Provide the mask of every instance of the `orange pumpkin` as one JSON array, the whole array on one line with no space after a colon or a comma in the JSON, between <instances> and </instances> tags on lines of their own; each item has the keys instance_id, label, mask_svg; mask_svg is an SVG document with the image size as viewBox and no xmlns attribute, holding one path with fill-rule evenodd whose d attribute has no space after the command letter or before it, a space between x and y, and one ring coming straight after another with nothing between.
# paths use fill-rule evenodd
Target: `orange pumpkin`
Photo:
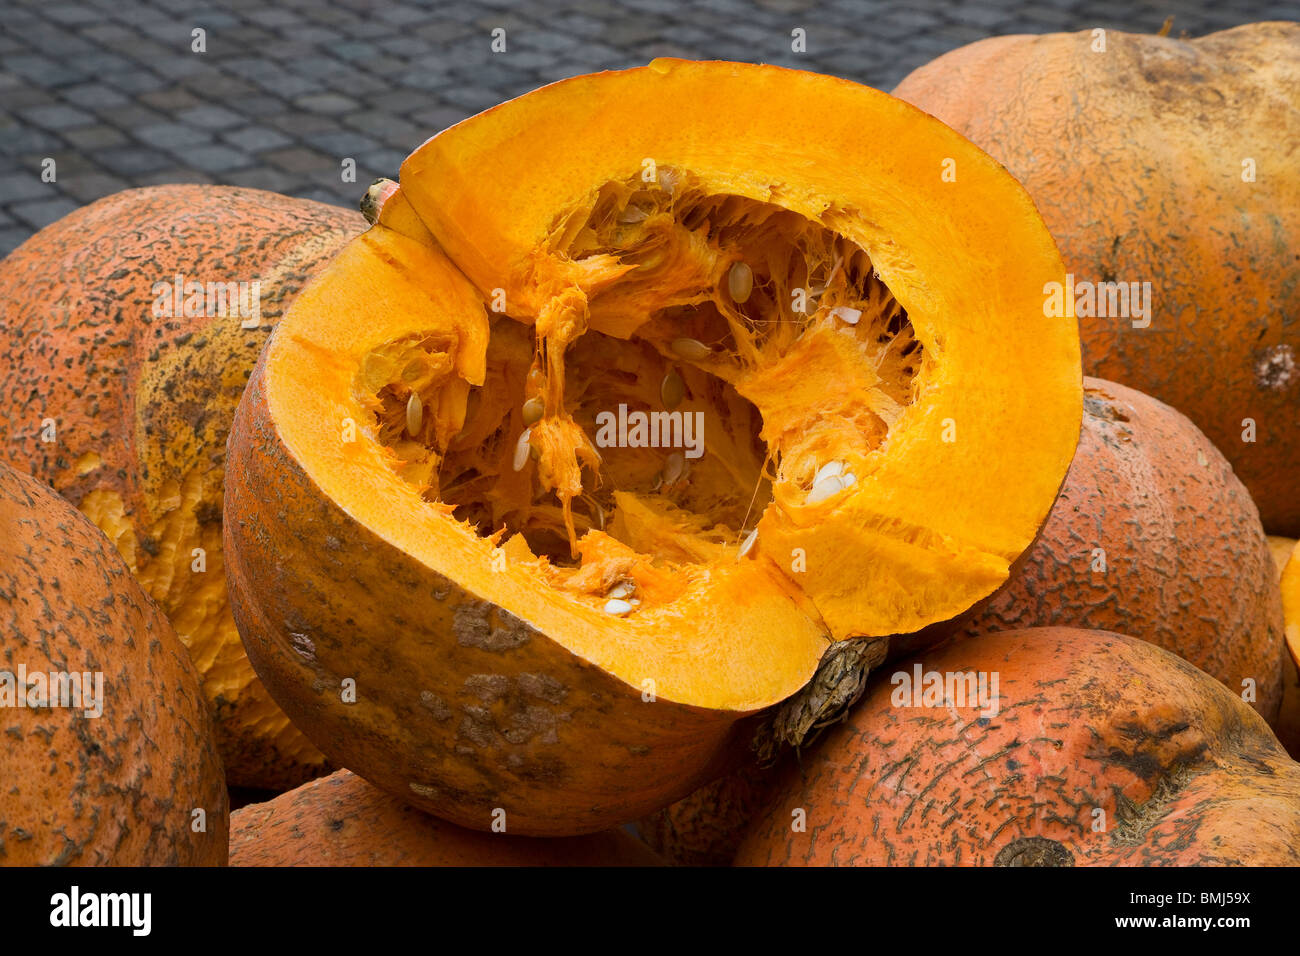
<instances>
[{"instance_id":1,"label":"orange pumpkin","mask_svg":"<svg viewBox=\"0 0 1300 956\"><path fill-rule=\"evenodd\" d=\"M836 641L865 636L876 660L889 635L953 616L1000 585L1047 515L1077 441L1081 404L1076 325L1043 317L1042 284L1064 277L1058 256L1032 205L1007 173L945 127L889 96L825 76L743 64L657 61L646 68L570 79L504 104L433 137L402 164L401 188L373 192L376 222L300 295L259 360L231 429L225 532L233 606L251 660L277 700L324 753L387 791L466 827L485 828L504 809L511 833L554 835L596 831L662 807L718 772L739 720L797 694ZM955 185L939 175L952 156L964 171Z\"/></svg>"},{"instance_id":2,"label":"orange pumpkin","mask_svg":"<svg viewBox=\"0 0 1300 956\"><path fill-rule=\"evenodd\" d=\"M1122 385L1085 378L1082 436L1064 486L1041 534L1003 589L957 621L934 628L939 634L969 637L997 631L1059 626L1112 630L1153 642L1195 664L1252 704L1268 720L1277 716L1282 690L1283 623L1274 564L1253 502L1225 459L1189 420L1167 405Z\"/></svg>"},{"instance_id":3,"label":"orange pumpkin","mask_svg":"<svg viewBox=\"0 0 1300 956\"><path fill-rule=\"evenodd\" d=\"M0 463L0 703L5 729L3 786L0 790L0 866L54 866L224 865L227 858L228 799L209 714L200 693L197 672L162 612L144 593L108 540L67 502L39 482Z\"/></svg>"},{"instance_id":4,"label":"orange pumpkin","mask_svg":"<svg viewBox=\"0 0 1300 956\"><path fill-rule=\"evenodd\" d=\"M293 726L265 692L245 657L226 599L221 538L225 443L235 406L268 332L301 286L365 223L357 213L255 190L199 186L166 186L121 192L68 215L31 238L0 263L0 300L6 302L0 352L0 459L53 485L107 534L147 592L162 606L197 665L216 718L219 745L231 784L267 788L287 787L324 770L323 757Z\"/></svg>"},{"instance_id":5,"label":"orange pumpkin","mask_svg":"<svg viewBox=\"0 0 1300 956\"><path fill-rule=\"evenodd\" d=\"M735 861L741 865L1146 865L1297 865L1300 861L1300 765L1289 758L1260 716L1221 684L1179 658L1147 642L1106 632L1051 628L1004 632L953 644L888 667L850 718L785 773L770 809L749 831Z\"/></svg>"},{"instance_id":6,"label":"orange pumpkin","mask_svg":"<svg viewBox=\"0 0 1300 956\"><path fill-rule=\"evenodd\" d=\"M1188 415L1224 454L1258 503L1265 528L1275 534L1300 537L1300 497L1293 488L1300 461L1300 283L1295 282L1300 242L1300 176L1295 175L1300 117L1300 23L1266 22L1242 26L1193 40L1105 31L989 38L952 51L913 72L893 91L962 132L1003 164L1027 187L1057 240L1074 283L1087 373L1141 389ZM1132 308L1132 292L1143 298L1143 283L1149 283L1149 309Z\"/></svg>"},{"instance_id":7,"label":"orange pumpkin","mask_svg":"<svg viewBox=\"0 0 1300 956\"><path fill-rule=\"evenodd\" d=\"M466 830L409 807L347 771L311 781L266 803L244 806L231 816L230 863L234 866L660 866L664 863L645 845L620 829L585 836L545 839Z\"/></svg>"}]
</instances>

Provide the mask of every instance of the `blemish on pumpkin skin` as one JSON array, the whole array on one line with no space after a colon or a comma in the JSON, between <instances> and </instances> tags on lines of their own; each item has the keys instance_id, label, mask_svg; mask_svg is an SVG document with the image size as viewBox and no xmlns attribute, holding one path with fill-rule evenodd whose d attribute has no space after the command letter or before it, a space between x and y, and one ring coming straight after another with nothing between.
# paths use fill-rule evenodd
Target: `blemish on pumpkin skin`
<instances>
[{"instance_id":1,"label":"blemish on pumpkin skin","mask_svg":"<svg viewBox=\"0 0 1300 956\"><path fill-rule=\"evenodd\" d=\"M1294 350L1291 345L1283 343L1266 350L1255 361L1255 375L1257 384L1260 388L1277 391L1286 390L1297 378L1297 364Z\"/></svg>"}]
</instances>

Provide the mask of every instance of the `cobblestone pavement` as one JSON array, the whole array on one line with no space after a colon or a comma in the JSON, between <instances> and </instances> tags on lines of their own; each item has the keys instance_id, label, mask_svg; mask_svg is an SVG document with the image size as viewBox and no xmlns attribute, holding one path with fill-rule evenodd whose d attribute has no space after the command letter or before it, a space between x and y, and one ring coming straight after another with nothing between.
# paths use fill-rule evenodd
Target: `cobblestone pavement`
<instances>
[{"instance_id":1,"label":"cobblestone pavement","mask_svg":"<svg viewBox=\"0 0 1300 956\"><path fill-rule=\"evenodd\" d=\"M402 158L429 135L473 113L550 81L593 70L642 64L659 55L763 61L828 72L888 90L910 70L951 48L994 34L1097 28L1153 32L1173 13L1175 34L1198 35L1249 21L1300 18L1299 0L1205 0L1175 3L1152 0L916 0L900 5L863 0L475 0L329 0L218 0L198 4L184 0L0 0L0 256L13 249L32 232L85 203L128 186L175 182L211 182L256 187L351 206L375 176L394 176ZM791 52L793 29L806 32L806 53ZM506 52L492 53L492 31L505 29ZM356 182L345 182L341 169L345 158L356 160ZM43 181L48 158L55 161L55 182ZM195 52L194 30L203 30L203 52Z\"/></svg>"}]
</instances>

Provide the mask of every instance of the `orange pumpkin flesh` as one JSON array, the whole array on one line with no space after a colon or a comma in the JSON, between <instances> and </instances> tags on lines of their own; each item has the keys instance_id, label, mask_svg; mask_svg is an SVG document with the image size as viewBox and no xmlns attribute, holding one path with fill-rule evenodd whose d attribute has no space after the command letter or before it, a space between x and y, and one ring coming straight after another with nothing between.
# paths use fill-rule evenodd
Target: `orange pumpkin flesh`
<instances>
[{"instance_id":1,"label":"orange pumpkin flesh","mask_svg":"<svg viewBox=\"0 0 1300 956\"><path fill-rule=\"evenodd\" d=\"M1189 416L1225 455L1257 502L1267 531L1300 537L1300 500L1293 483L1300 466L1300 285L1295 278L1300 262L1300 177L1296 173L1296 132L1300 125L1300 23L1266 22L1245 25L1193 40L1105 31L1105 51L1098 51L1095 32L988 38L948 53L908 75L893 92L944 121L1006 165L1035 199L1077 282L1151 283L1151 314L1080 318L1085 372L1141 389Z\"/></svg>"},{"instance_id":2,"label":"orange pumpkin flesh","mask_svg":"<svg viewBox=\"0 0 1300 956\"><path fill-rule=\"evenodd\" d=\"M0 789L0 866L94 865L224 865L227 857L228 799L209 714L200 695L197 671L161 611L144 593L108 540L66 501L39 482L0 463L0 707L4 717L3 785ZM76 686L85 696L63 696L63 688Z\"/></svg>"},{"instance_id":3,"label":"orange pumpkin flesh","mask_svg":"<svg viewBox=\"0 0 1300 956\"><path fill-rule=\"evenodd\" d=\"M998 677L996 714L972 698L921 706L885 671L861 705L778 783L770 809L755 823L736 856L739 865L1297 865L1300 861L1300 765L1289 759L1258 714L1211 677L1152 644L1106 632L1048 628L990 634L901 662L888 670L910 676L918 665L928 673ZM807 826L793 830L799 810Z\"/></svg>"},{"instance_id":4,"label":"orange pumpkin flesh","mask_svg":"<svg viewBox=\"0 0 1300 956\"><path fill-rule=\"evenodd\" d=\"M1159 401L1115 383L1085 377L1083 430L1065 485L1041 533L1003 589L955 621L933 629L940 635L970 637L998 631L1059 626L1112 630L1150 641L1196 665L1240 695L1253 688L1246 698L1267 720L1276 717L1281 697L1283 626L1275 570L1254 503L1226 460L1188 419Z\"/></svg>"},{"instance_id":5,"label":"orange pumpkin flesh","mask_svg":"<svg viewBox=\"0 0 1300 956\"><path fill-rule=\"evenodd\" d=\"M263 803L243 807L231 815L230 858L231 866L663 866L663 861L639 841L619 829L579 837L533 838L466 830L410 807L346 771L338 771Z\"/></svg>"},{"instance_id":6,"label":"orange pumpkin flesh","mask_svg":"<svg viewBox=\"0 0 1300 956\"><path fill-rule=\"evenodd\" d=\"M226 437L238 398L267 333L298 289L365 223L356 213L259 191L221 187L167 186L126 191L87 206L41 231L0 263L0 298L6 302L0 356L0 458L54 486L107 534L147 592L161 605L199 668L205 695L213 707L223 761L232 784L265 788L289 787L323 770L323 757L292 725L263 689L247 660L227 604L221 545L223 474ZM237 282L260 282L260 312L249 329L235 309ZM193 294L193 283L219 283L221 298ZM177 274L191 287L177 303L173 294ZM55 420L52 436L44 434L46 418Z\"/></svg>"},{"instance_id":7,"label":"orange pumpkin flesh","mask_svg":"<svg viewBox=\"0 0 1300 956\"><path fill-rule=\"evenodd\" d=\"M1042 285L1061 276L1060 261L1033 208L1006 173L948 130L888 96L828 77L739 64L657 61L648 68L568 80L486 112L431 139L403 164L401 189L379 194L377 222L301 295L258 362L231 431L226 536L235 613L251 659L279 702L330 757L391 792L465 826L485 828L503 807L512 833L592 832L664 805L708 776L738 719L789 697L809 680L830 640L905 631L954 615L996 587L1039 528L1075 448L1081 403L1075 326L1043 317ZM706 454L693 460L664 447L613 447L603 442L601 414L631 411L701 413ZM567 116L604 116L603 108L638 120L616 134L605 119L575 126ZM791 131L810 113L831 118L814 141ZM721 105L748 123L744 137L716 124ZM944 157L958 157L958 183L940 181ZM793 310L797 289L807 291L807 314ZM827 468L845 477L814 487ZM339 692L353 678L357 701Z\"/></svg>"},{"instance_id":8,"label":"orange pumpkin flesh","mask_svg":"<svg viewBox=\"0 0 1300 956\"><path fill-rule=\"evenodd\" d=\"M1282 704L1274 728L1280 740L1294 758L1300 759L1300 544L1290 540L1289 554L1278 562L1278 577L1281 587L1287 652L1284 656L1283 671Z\"/></svg>"}]
</instances>

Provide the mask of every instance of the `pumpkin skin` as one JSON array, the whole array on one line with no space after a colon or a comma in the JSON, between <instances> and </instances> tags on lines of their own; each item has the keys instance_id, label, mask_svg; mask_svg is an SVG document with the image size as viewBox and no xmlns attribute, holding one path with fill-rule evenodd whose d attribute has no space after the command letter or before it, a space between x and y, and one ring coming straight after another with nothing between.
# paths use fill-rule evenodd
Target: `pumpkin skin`
<instances>
[{"instance_id":1,"label":"pumpkin skin","mask_svg":"<svg viewBox=\"0 0 1300 956\"><path fill-rule=\"evenodd\" d=\"M675 865L717 867L730 866L752 822L765 810L775 791L775 784L779 779L776 768L764 768L751 761L706 784L679 800L639 822L638 828L643 840L656 852Z\"/></svg>"},{"instance_id":2,"label":"pumpkin skin","mask_svg":"<svg viewBox=\"0 0 1300 956\"><path fill-rule=\"evenodd\" d=\"M323 771L324 759L266 694L244 654L226 599L221 536L225 442L236 403L268 331L305 281L366 223L354 212L255 190L200 186L168 186L124 191L92 204L45 228L0 262L0 299L6 302L0 341L0 457L47 482L86 513L110 538L150 595L162 606L200 669L205 694L213 708L222 755L231 784L279 790ZM242 329L240 317L155 315L154 282L171 285L177 272L191 282L261 281L260 318L256 328ZM55 442L42 441L42 420L56 420ZM194 548L205 551L203 572L196 572Z\"/></svg>"},{"instance_id":3,"label":"pumpkin skin","mask_svg":"<svg viewBox=\"0 0 1300 956\"><path fill-rule=\"evenodd\" d=\"M736 744L736 723L799 692L834 640L884 636L953 615L997 586L1041 525L1073 454L1082 406L1073 323L1043 318L1041 288L1062 267L1037 214L1010 176L944 127L886 95L825 77L754 65L657 61L648 68L567 80L486 112L434 137L403 163L401 187L371 190L373 228L348 246L296 301L258 361L230 432L225 531L232 604L251 661L277 700L330 759L416 806L469 828L488 829L499 807L511 833L547 836L592 832L654 812L717 774ZM703 419L709 450L684 478L660 449L595 446L596 420L622 404L639 409L679 406ZM789 125L812 107L834 119L834 152L864 157L856 172L808 171L815 149ZM725 139L727 156L701 145L721 103L765 125ZM826 498L811 495L816 474L839 461L859 479ZM571 119L610 110L639 120L633 137ZM817 289L809 315L778 312L799 282ZM968 175L955 191L929 173L960 154ZM906 162L866 148L868 127L911 156ZM751 287L733 282L736 264L751 261ZM573 134L562 154L541 147ZM645 156L656 155L658 173L646 180ZM1023 494L1002 493L1014 473Z\"/></svg>"},{"instance_id":4,"label":"pumpkin skin","mask_svg":"<svg viewBox=\"0 0 1300 956\"><path fill-rule=\"evenodd\" d=\"M856 711L786 775L772 810L755 824L737 855L737 865L1296 865L1300 860L1300 765L1289 759L1261 717L1217 681L1154 644L1106 632L1053 628L998 633L954 644L898 664L895 673L914 674L915 666L944 675L975 671L998 676L998 712L992 716L976 702L959 701L950 706L895 706L890 698L905 688L885 672ZM806 813L806 832L791 832L794 812Z\"/></svg>"},{"instance_id":5,"label":"pumpkin skin","mask_svg":"<svg viewBox=\"0 0 1300 956\"><path fill-rule=\"evenodd\" d=\"M1083 426L1079 446L1061 493L1039 537L1004 588L957 621L934 629L943 636L971 637L998 631L1061 626L1115 631L1148 640L1184 658L1241 695L1245 680L1254 681L1253 706L1269 721L1277 715L1282 691L1283 624L1274 565L1253 501L1224 458L1189 420L1163 403L1121 385L1085 377Z\"/></svg>"},{"instance_id":6,"label":"pumpkin skin","mask_svg":"<svg viewBox=\"0 0 1300 956\"><path fill-rule=\"evenodd\" d=\"M620 829L579 837L543 839L467 830L411 808L345 770L307 783L268 802L242 807L231 815L230 866L663 866L663 861L639 841Z\"/></svg>"},{"instance_id":7,"label":"pumpkin skin","mask_svg":"<svg viewBox=\"0 0 1300 956\"><path fill-rule=\"evenodd\" d=\"M1266 529L1272 534L1300 537L1300 500L1292 484L1300 462L1300 288L1300 178L1295 175L1300 109L1300 23L1265 21L1190 40L1106 31L1106 52L1094 54L1092 32L988 38L946 54L908 75L893 92L961 131L1005 165L1028 189L1060 246L1067 268L1078 280L1152 283L1150 327L1135 329L1128 318L1079 318L1086 373L1141 389L1187 414L1224 453L1257 502ZM1242 181L1245 159L1255 163L1255 182ZM1255 423L1255 441L1246 441L1247 418Z\"/></svg>"},{"instance_id":8,"label":"pumpkin skin","mask_svg":"<svg viewBox=\"0 0 1300 956\"><path fill-rule=\"evenodd\" d=\"M212 722L199 691L198 674L162 612L142 591L108 540L67 502L35 479L0 464L0 640L3 644L4 785L0 797L0 866L68 866L224 865L227 858L229 811L222 769L212 738ZM92 701L34 708L31 693L16 685L21 665L30 689L40 673L102 674L98 717ZM203 810L203 832L194 832L195 810ZM30 703L19 707L15 692Z\"/></svg>"}]
</instances>

